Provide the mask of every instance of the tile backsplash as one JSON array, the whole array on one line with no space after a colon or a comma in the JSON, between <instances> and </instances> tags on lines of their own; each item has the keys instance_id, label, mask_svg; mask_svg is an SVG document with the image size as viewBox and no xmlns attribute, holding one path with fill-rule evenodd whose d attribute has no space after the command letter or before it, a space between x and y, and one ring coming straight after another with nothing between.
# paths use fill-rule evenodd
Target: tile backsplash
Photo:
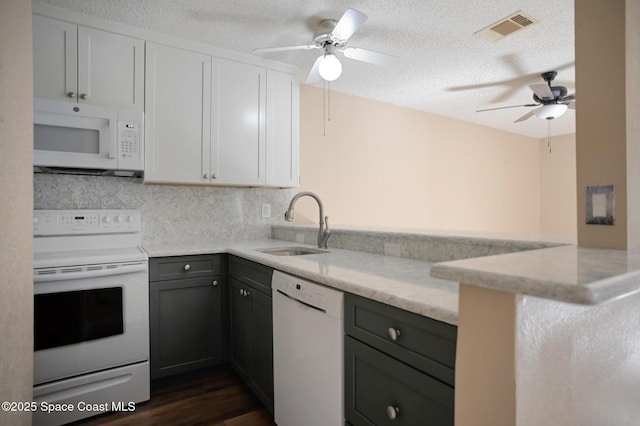
<instances>
[{"instance_id":1,"label":"tile backsplash","mask_svg":"<svg viewBox=\"0 0 640 426\"><path fill-rule=\"evenodd\" d=\"M142 244L184 243L215 240L226 241L249 239L270 238L272 224L283 222L280 212L286 210L292 194L290 189L238 188L144 185L141 179L106 176L91 176L35 173L34 178L34 209L136 209L142 212ZM262 218L262 203L271 203L272 217Z\"/></svg>"}]
</instances>

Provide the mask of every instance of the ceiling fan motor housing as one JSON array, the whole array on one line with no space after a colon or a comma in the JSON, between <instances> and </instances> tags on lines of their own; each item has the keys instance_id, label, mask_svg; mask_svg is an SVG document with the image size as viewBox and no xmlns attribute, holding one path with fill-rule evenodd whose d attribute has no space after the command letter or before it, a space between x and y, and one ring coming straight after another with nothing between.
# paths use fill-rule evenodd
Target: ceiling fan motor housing
<instances>
[{"instance_id":1,"label":"ceiling fan motor housing","mask_svg":"<svg viewBox=\"0 0 640 426\"><path fill-rule=\"evenodd\" d=\"M318 28L314 33L313 40L315 44L321 47L325 47L328 43L329 44L339 47L345 44L345 41L337 40L331 37L331 33L332 33L337 24L337 21L330 19L326 19L321 21Z\"/></svg>"},{"instance_id":2,"label":"ceiling fan motor housing","mask_svg":"<svg viewBox=\"0 0 640 426\"><path fill-rule=\"evenodd\" d=\"M560 86L553 86L549 88L553 94L554 98L549 100L550 99L542 99L538 97L534 92L533 97L535 102L545 104L555 103L562 98L566 96L568 92L566 87Z\"/></svg>"}]
</instances>

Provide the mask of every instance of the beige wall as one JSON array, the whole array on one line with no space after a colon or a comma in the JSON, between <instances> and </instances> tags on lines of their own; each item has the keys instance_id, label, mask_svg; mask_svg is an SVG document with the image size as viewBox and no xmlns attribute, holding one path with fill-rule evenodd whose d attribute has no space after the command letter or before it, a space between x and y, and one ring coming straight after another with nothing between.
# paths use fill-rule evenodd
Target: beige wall
<instances>
[{"instance_id":1,"label":"beige wall","mask_svg":"<svg viewBox=\"0 0 640 426\"><path fill-rule=\"evenodd\" d=\"M31 2L22 0L1 0L0 6L0 218L0 333L0 401L32 401L33 321L32 248L31 244L32 234L32 91ZM31 417L29 413L13 413L0 411L0 425L29 425Z\"/></svg>"},{"instance_id":2,"label":"beige wall","mask_svg":"<svg viewBox=\"0 0 640 426\"><path fill-rule=\"evenodd\" d=\"M575 134L552 137L549 143L546 138L540 140L540 177L541 181L540 202L540 232L544 238L558 238L564 240L575 241L577 234L576 175Z\"/></svg>"},{"instance_id":3,"label":"beige wall","mask_svg":"<svg viewBox=\"0 0 640 426\"><path fill-rule=\"evenodd\" d=\"M463 283L460 287L456 365L455 420L456 426L477 426L481 425L502 426L516 426L516 361L515 357L516 315L516 295L467 285Z\"/></svg>"},{"instance_id":4,"label":"beige wall","mask_svg":"<svg viewBox=\"0 0 640 426\"><path fill-rule=\"evenodd\" d=\"M640 18L640 2L636 0L627 0L625 9L626 31L626 93L632 95L626 97L627 165L627 202L630 213L627 219L628 249L640 249L640 118L640 69Z\"/></svg>"},{"instance_id":5,"label":"beige wall","mask_svg":"<svg viewBox=\"0 0 640 426\"><path fill-rule=\"evenodd\" d=\"M575 240L575 144L573 136L552 138L552 154L548 153L547 142L441 116L339 93L331 93L331 120L323 123L323 90L301 84L301 189L316 192L322 199L331 223L340 225L475 231L514 234L552 234ZM296 223L318 223L317 208L311 199L302 199L296 211Z\"/></svg>"},{"instance_id":6,"label":"beige wall","mask_svg":"<svg viewBox=\"0 0 640 426\"><path fill-rule=\"evenodd\" d=\"M625 249L627 245L627 206L626 185L627 181L626 132L625 37L625 0L583 0L575 3L576 75L576 88L579 93L579 105L576 111L577 142L576 147L577 171L578 245L585 247ZM615 205L615 226L585 224L585 188L591 185L614 185L616 194Z\"/></svg>"}]
</instances>

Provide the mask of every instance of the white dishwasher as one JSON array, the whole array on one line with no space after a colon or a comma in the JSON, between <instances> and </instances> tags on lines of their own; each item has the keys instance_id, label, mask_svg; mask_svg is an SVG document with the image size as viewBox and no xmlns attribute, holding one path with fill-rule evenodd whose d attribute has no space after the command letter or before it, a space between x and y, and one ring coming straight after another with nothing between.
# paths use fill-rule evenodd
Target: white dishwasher
<instances>
[{"instance_id":1,"label":"white dishwasher","mask_svg":"<svg viewBox=\"0 0 640 426\"><path fill-rule=\"evenodd\" d=\"M336 426L344 424L343 361L344 357L343 344L343 293L339 291L278 271L274 271L272 283L273 307L274 418L277 426Z\"/></svg>"}]
</instances>

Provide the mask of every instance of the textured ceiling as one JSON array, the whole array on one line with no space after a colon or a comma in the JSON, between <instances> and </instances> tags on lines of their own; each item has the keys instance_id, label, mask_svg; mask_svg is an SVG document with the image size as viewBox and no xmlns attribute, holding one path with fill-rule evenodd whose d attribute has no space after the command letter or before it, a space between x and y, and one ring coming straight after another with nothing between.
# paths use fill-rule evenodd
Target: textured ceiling
<instances>
[{"instance_id":1,"label":"textured ceiling","mask_svg":"<svg viewBox=\"0 0 640 426\"><path fill-rule=\"evenodd\" d=\"M565 85L570 93L575 93L574 52L574 0L493 0L485 2L466 0L406 0L402 1L376 0L320 0L303 2L295 0L35 0L42 3L149 30L198 41L253 55L253 48L310 43L315 29L322 19L339 19L347 8L354 8L368 15L368 19L349 41L348 46L368 48L400 57L395 65L385 68L344 59L342 76L330 86L334 90L477 123L536 138L547 137L548 127L552 135L575 133L575 111L569 110L564 116L549 122L534 117L524 122L513 124L515 120L531 109L523 108L477 113L477 109L532 103L531 92L527 84L544 83L539 74L550 69L559 71L553 85ZM474 36L475 32L520 10L532 15L541 22L495 43ZM319 53L314 50L264 53L259 56L298 67L302 82Z\"/></svg>"}]
</instances>

